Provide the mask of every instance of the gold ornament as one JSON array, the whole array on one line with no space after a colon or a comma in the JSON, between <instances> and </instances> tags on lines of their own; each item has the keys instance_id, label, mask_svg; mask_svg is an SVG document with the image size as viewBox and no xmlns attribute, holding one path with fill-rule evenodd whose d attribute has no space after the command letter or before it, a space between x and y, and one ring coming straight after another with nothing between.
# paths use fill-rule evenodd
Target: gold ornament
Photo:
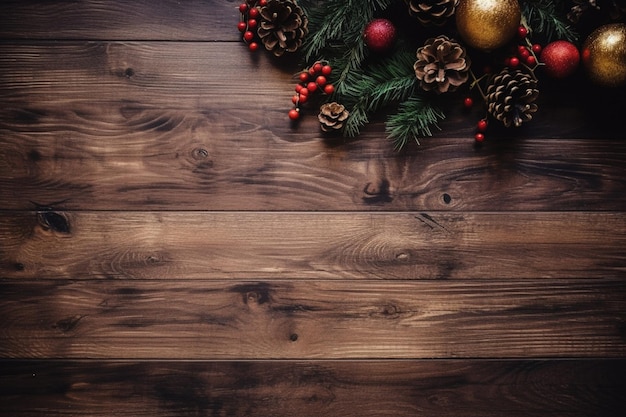
<instances>
[{"instance_id":1,"label":"gold ornament","mask_svg":"<svg viewBox=\"0 0 626 417\"><path fill-rule=\"evenodd\" d=\"M485 51L489 51L503 46L516 35L521 19L521 11L518 0L461 0L456 10L456 25L462 39L470 46Z\"/></svg>"},{"instance_id":2,"label":"gold ornament","mask_svg":"<svg viewBox=\"0 0 626 417\"><path fill-rule=\"evenodd\" d=\"M586 40L583 45L582 52L582 60L588 75L592 82L603 86L612 87L617 87L626 84L626 24L620 23L615 23L602 26L593 31Z\"/></svg>"}]
</instances>

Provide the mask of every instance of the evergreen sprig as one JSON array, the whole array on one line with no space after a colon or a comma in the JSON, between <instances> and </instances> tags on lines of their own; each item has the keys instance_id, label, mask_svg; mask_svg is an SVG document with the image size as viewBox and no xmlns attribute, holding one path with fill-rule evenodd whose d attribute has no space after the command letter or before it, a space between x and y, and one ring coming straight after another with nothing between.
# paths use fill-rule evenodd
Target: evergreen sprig
<instances>
[{"instance_id":1,"label":"evergreen sprig","mask_svg":"<svg viewBox=\"0 0 626 417\"><path fill-rule=\"evenodd\" d=\"M395 53L381 61L358 70L354 70L348 73L337 94L337 98L350 109L350 116L344 131L345 136L352 137L357 136L364 125L368 123L368 116L391 104L396 104L412 96L417 89L418 81L413 70L413 53L403 50Z\"/></svg>"},{"instance_id":2,"label":"evergreen sprig","mask_svg":"<svg viewBox=\"0 0 626 417\"><path fill-rule=\"evenodd\" d=\"M534 0L527 0L521 3L522 9L522 14L528 26L531 27L535 34L541 35L545 39L546 43L560 39L565 39L571 42L577 42L578 38L578 34L557 9L559 7L563 8L562 1Z\"/></svg>"},{"instance_id":3,"label":"evergreen sprig","mask_svg":"<svg viewBox=\"0 0 626 417\"><path fill-rule=\"evenodd\" d=\"M399 105L397 113L390 115L387 120L386 125L386 132L389 139L393 141L395 149L399 151L412 139L419 143L419 138L423 137L432 136L432 128L440 129L437 123L445 119L445 114L429 100L427 100L420 96L413 96Z\"/></svg>"}]
</instances>

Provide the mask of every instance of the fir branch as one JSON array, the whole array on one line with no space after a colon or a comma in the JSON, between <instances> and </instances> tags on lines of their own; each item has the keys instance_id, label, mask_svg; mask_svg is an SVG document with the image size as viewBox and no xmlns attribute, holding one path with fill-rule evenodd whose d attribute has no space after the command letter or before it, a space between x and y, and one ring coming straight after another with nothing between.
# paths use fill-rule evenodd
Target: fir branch
<instances>
[{"instance_id":1,"label":"fir branch","mask_svg":"<svg viewBox=\"0 0 626 417\"><path fill-rule=\"evenodd\" d=\"M371 20L376 12L386 9L394 0L334 0L316 1L312 0L306 1L301 0L300 4L308 18L310 31L302 48L306 62L321 56L325 50L337 45L341 48L353 49L355 39L360 38L365 25Z\"/></svg>"},{"instance_id":2,"label":"fir branch","mask_svg":"<svg viewBox=\"0 0 626 417\"><path fill-rule=\"evenodd\" d=\"M350 109L349 127L343 132L347 136L356 136L360 132L360 128L368 122L367 115L371 114L390 104L395 104L408 98L417 90L418 82L413 69L414 54L405 50L399 50L394 54L378 63L359 70L354 70L348 73L337 95L337 99Z\"/></svg>"},{"instance_id":3,"label":"fir branch","mask_svg":"<svg viewBox=\"0 0 626 417\"><path fill-rule=\"evenodd\" d=\"M442 111L434 106L430 101L418 96L414 96L399 105L398 112L389 116L386 125L386 131L388 138L393 141L395 150L399 151L412 139L419 143L419 138L422 137L432 136L432 128L440 129L437 123L446 118Z\"/></svg>"},{"instance_id":4,"label":"fir branch","mask_svg":"<svg viewBox=\"0 0 626 417\"><path fill-rule=\"evenodd\" d=\"M560 39L564 39L573 42L577 42L578 35L572 26L570 26L565 17L559 15L557 6L561 6L559 1L537 0L529 0L522 2L522 14L528 25L535 33L539 34L545 38L546 43Z\"/></svg>"}]
</instances>

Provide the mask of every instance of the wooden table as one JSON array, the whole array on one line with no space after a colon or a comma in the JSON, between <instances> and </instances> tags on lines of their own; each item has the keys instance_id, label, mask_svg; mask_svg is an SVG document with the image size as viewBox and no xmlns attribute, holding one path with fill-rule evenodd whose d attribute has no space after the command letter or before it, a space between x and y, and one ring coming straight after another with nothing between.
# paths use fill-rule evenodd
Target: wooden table
<instances>
[{"instance_id":1,"label":"wooden table","mask_svg":"<svg viewBox=\"0 0 626 417\"><path fill-rule=\"evenodd\" d=\"M281 65L262 52L252 56L238 39L236 1L162 0L56 2L21 0L0 3L0 416L149 416L619 416L626 407L626 146L624 139L624 89L607 93L584 85L574 90L558 83L548 86L535 121L520 130L501 132L478 149L471 138L475 117L459 111L450 115L435 136L398 154L385 137L381 121L374 121L357 140L323 140L312 111L296 128L287 122L295 65Z\"/></svg>"}]
</instances>

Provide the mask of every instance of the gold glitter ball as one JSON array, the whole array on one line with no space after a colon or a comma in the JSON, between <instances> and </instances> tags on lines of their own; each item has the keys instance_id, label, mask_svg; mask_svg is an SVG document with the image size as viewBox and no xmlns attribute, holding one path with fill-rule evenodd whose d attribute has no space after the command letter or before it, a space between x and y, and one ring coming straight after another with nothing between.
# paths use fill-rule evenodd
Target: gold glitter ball
<instances>
[{"instance_id":1,"label":"gold glitter ball","mask_svg":"<svg viewBox=\"0 0 626 417\"><path fill-rule=\"evenodd\" d=\"M490 51L503 46L515 36L521 20L521 10L518 0L461 0L455 12L457 28L461 37L467 45L485 51Z\"/></svg>"},{"instance_id":2,"label":"gold glitter ball","mask_svg":"<svg viewBox=\"0 0 626 417\"><path fill-rule=\"evenodd\" d=\"M599 85L610 87L618 87L626 84L626 24L620 23L615 23L602 26L593 31L584 42L581 55L583 64L591 81Z\"/></svg>"}]
</instances>

